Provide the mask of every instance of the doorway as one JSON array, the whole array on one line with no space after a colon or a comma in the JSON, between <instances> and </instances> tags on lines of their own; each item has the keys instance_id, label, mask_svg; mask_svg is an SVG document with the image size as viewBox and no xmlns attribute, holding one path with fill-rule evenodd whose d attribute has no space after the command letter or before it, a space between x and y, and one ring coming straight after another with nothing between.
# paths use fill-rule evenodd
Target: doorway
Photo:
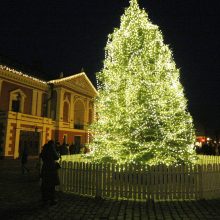
<instances>
[{"instance_id":1,"label":"doorway","mask_svg":"<svg viewBox=\"0 0 220 220\"><path fill-rule=\"evenodd\" d=\"M28 155L31 156L38 156L40 152L40 146L39 148L40 140L40 134L39 132L29 131L20 131L19 151L19 156L21 156L21 154L22 150L25 146L28 151Z\"/></svg>"}]
</instances>

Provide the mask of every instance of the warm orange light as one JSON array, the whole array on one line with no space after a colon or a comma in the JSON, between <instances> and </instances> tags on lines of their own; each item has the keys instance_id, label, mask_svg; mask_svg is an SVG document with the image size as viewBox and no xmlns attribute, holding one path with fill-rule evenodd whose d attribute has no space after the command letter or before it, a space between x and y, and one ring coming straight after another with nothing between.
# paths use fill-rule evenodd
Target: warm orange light
<instances>
[{"instance_id":1,"label":"warm orange light","mask_svg":"<svg viewBox=\"0 0 220 220\"><path fill-rule=\"evenodd\" d=\"M201 142L202 143L206 142L206 137L204 136L197 136L196 139L197 142Z\"/></svg>"}]
</instances>

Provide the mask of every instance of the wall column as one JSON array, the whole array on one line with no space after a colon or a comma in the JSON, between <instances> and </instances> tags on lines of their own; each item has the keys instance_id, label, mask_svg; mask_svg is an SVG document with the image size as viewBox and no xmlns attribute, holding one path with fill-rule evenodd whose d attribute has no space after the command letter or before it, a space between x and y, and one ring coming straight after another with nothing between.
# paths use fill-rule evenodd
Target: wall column
<instances>
[{"instance_id":1,"label":"wall column","mask_svg":"<svg viewBox=\"0 0 220 220\"><path fill-rule=\"evenodd\" d=\"M20 121L17 121L16 125L16 129L15 142L14 157L14 159L19 157L19 148L20 134L20 129L21 131L20 125Z\"/></svg>"},{"instance_id":2,"label":"wall column","mask_svg":"<svg viewBox=\"0 0 220 220\"><path fill-rule=\"evenodd\" d=\"M36 110L36 114L37 116L41 116L42 110L42 96L43 92L42 91L38 91L37 97L37 101L36 105L37 103Z\"/></svg>"},{"instance_id":3,"label":"wall column","mask_svg":"<svg viewBox=\"0 0 220 220\"><path fill-rule=\"evenodd\" d=\"M36 109L38 105L36 104L38 104L37 101L38 91L37 90L33 90L32 101L32 105L31 114L35 116L37 111L37 109Z\"/></svg>"},{"instance_id":4,"label":"wall column","mask_svg":"<svg viewBox=\"0 0 220 220\"><path fill-rule=\"evenodd\" d=\"M74 95L75 94L71 93L70 102L70 113L69 111L70 115L70 128L74 128Z\"/></svg>"},{"instance_id":5,"label":"wall column","mask_svg":"<svg viewBox=\"0 0 220 220\"><path fill-rule=\"evenodd\" d=\"M89 119L89 99L86 99L85 104L86 108L85 113L86 113L85 118L86 125L88 125Z\"/></svg>"},{"instance_id":6,"label":"wall column","mask_svg":"<svg viewBox=\"0 0 220 220\"><path fill-rule=\"evenodd\" d=\"M43 125L42 132L42 147L46 142L46 127L47 126Z\"/></svg>"},{"instance_id":7,"label":"wall column","mask_svg":"<svg viewBox=\"0 0 220 220\"><path fill-rule=\"evenodd\" d=\"M63 121L63 101L64 91L61 87L58 91L57 89L57 107L56 105L57 109L56 114L56 119L59 121Z\"/></svg>"},{"instance_id":8,"label":"wall column","mask_svg":"<svg viewBox=\"0 0 220 220\"><path fill-rule=\"evenodd\" d=\"M11 127L10 122L8 119L6 124L5 131L5 135L4 150L4 156L11 156L8 154L9 150L10 138L10 131Z\"/></svg>"}]
</instances>

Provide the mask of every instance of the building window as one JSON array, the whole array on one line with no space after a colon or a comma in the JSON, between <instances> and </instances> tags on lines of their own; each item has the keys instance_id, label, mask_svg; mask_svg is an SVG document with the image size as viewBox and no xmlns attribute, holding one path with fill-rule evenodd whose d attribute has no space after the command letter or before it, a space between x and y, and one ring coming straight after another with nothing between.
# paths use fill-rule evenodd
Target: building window
<instances>
[{"instance_id":1,"label":"building window","mask_svg":"<svg viewBox=\"0 0 220 220\"><path fill-rule=\"evenodd\" d=\"M20 100L12 100L12 111L17 112L19 112L20 108Z\"/></svg>"},{"instance_id":2,"label":"building window","mask_svg":"<svg viewBox=\"0 0 220 220\"><path fill-rule=\"evenodd\" d=\"M66 101L64 101L63 110L63 121L65 122L69 122L69 103Z\"/></svg>"},{"instance_id":3,"label":"building window","mask_svg":"<svg viewBox=\"0 0 220 220\"><path fill-rule=\"evenodd\" d=\"M51 116L52 120L56 120L56 115L57 101L57 92L55 91L53 91L53 93L51 101Z\"/></svg>"},{"instance_id":4,"label":"building window","mask_svg":"<svg viewBox=\"0 0 220 220\"><path fill-rule=\"evenodd\" d=\"M84 129L84 125L85 121L84 118L85 112L85 108L83 102L81 100L77 100L74 105L74 128L77 129L82 129L82 130Z\"/></svg>"},{"instance_id":5,"label":"building window","mask_svg":"<svg viewBox=\"0 0 220 220\"><path fill-rule=\"evenodd\" d=\"M20 89L16 89L18 90L11 91L10 94L10 104L9 109L10 111L19 112L23 113L24 109L24 104L26 96Z\"/></svg>"}]
</instances>

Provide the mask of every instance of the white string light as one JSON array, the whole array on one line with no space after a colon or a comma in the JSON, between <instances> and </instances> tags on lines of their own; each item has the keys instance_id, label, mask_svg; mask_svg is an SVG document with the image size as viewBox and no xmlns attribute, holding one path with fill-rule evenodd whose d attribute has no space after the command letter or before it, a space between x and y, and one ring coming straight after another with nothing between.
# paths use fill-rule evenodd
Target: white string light
<instances>
[{"instance_id":1,"label":"white string light","mask_svg":"<svg viewBox=\"0 0 220 220\"><path fill-rule=\"evenodd\" d=\"M99 161L113 161L119 163L126 163L124 162L137 163L158 164L163 163L168 164L191 163L195 156L193 152L193 146L195 135L191 117L187 110L187 101L184 96L183 88L179 80L179 71L176 67L171 51L168 46L164 44L162 34L158 27L150 22L145 11L140 9L136 0L130 0L130 6L121 18L120 28L116 28L113 33L109 35L105 51L105 55L104 66L101 72L97 74L99 96L96 101L99 118L91 127L91 131L94 136L91 145L93 159Z\"/></svg>"}]
</instances>

